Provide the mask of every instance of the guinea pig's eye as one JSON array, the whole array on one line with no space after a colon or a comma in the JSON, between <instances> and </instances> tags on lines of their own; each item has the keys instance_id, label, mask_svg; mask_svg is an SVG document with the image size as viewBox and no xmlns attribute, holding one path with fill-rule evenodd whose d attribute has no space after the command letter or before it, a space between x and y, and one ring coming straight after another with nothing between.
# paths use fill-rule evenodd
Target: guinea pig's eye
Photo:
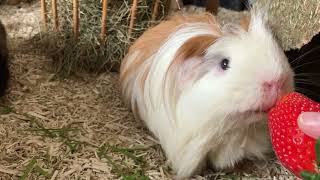
<instances>
[{"instance_id":1,"label":"guinea pig's eye","mask_svg":"<svg viewBox=\"0 0 320 180\"><path fill-rule=\"evenodd\" d=\"M228 70L226 69L230 68L229 65L230 60L226 58L225 58L223 59L222 59L220 63L220 67L224 70Z\"/></svg>"}]
</instances>

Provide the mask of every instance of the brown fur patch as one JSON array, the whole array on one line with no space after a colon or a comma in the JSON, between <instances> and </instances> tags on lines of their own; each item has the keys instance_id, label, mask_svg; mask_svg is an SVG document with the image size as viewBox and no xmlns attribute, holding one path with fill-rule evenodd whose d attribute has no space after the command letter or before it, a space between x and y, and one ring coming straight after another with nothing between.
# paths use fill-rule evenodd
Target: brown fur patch
<instances>
[{"instance_id":1,"label":"brown fur patch","mask_svg":"<svg viewBox=\"0 0 320 180\"><path fill-rule=\"evenodd\" d=\"M172 63L168 69L167 75L170 73L178 72L177 69L177 68L182 67L182 63L187 60L193 57L199 57L203 56L208 47L214 43L217 39L218 37L209 36L207 35L202 35L204 36L200 36L192 38L185 43L184 44L181 48L177 51L175 59Z\"/></svg>"},{"instance_id":2,"label":"brown fur patch","mask_svg":"<svg viewBox=\"0 0 320 180\"><path fill-rule=\"evenodd\" d=\"M248 16L244 16L240 21L240 25L244 30L248 31L249 29L251 18L251 16L247 15Z\"/></svg>"},{"instance_id":3,"label":"brown fur patch","mask_svg":"<svg viewBox=\"0 0 320 180\"><path fill-rule=\"evenodd\" d=\"M184 44L177 52L174 60L170 65L166 73L166 79L168 87L171 91L173 94L171 95L173 103L174 101L175 103L178 97L177 84L177 79L175 79L179 76L175 73L180 73L179 68L181 68L183 63L184 62L189 59L193 57L199 57L203 56L207 48L211 45L216 41L218 37L211 36L207 35L202 35L204 36L200 36L192 38L186 42Z\"/></svg>"},{"instance_id":4,"label":"brown fur patch","mask_svg":"<svg viewBox=\"0 0 320 180\"><path fill-rule=\"evenodd\" d=\"M175 61L176 61L180 62L188 59L192 57L198 57L202 56L206 49L216 41L218 37L210 36L200 36L192 38L185 43L184 44L178 51L176 55Z\"/></svg>"},{"instance_id":5,"label":"brown fur patch","mask_svg":"<svg viewBox=\"0 0 320 180\"><path fill-rule=\"evenodd\" d=\"M186 23L197 23L202 22L207 24L212 27L213 31L220 32L219 26L214 16L208 13L201 14L197 14L184 16L182 15L176 15L154 27L148 30L130 47L129 52L127 56L123 61L121 66L120 83L125 78L129 76L138 69L141 65L145 61L155 53L160 47L164 42L169 35L178 29L179 26ZM141 52L127 69L124 70L123 67L127 60L130 55L137 50Z\"/></svg>"}]
</instances>

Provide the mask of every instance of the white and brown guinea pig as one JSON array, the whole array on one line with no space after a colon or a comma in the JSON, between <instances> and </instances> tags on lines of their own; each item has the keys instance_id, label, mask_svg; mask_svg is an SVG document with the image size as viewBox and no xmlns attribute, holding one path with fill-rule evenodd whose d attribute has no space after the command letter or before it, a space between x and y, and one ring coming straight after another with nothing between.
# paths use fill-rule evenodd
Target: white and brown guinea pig
<instances>
[{"instance_id":1,"label":"white and brown guinea pig","mask_svg":"<svg viewBox=\"0 0 320 180\"><path fill-rule=\"evenodd\" d=\"M251 16L243 21L240 25L226 25L221 27L213 15L206 14L175 16L146 31L132 46L122 63L120 78L123 97L125 101L132 109L136 117L142 119L150 130L158 139L168 159L176 173L178 179L189 177L201 169L202 165L208 160L215 169L229 168L245 158L254 158L263 159L266 153L271 151L267 126L267 112L281 96L293 90L293 73L284 53L275 40L265 21L265 14L257 9L251 9Z\"/></svg>"},{"instance_id":2,"label":"white and brown guinea pig","mask_svg":"<svg viewBox=\"0 0 320 180\"><path fill-rule=\"evenodd\" d=\"M3 96L4 96L8 86L9 76L8 59L8 55L7 38L6 31L4 25L3 25L0 20L0 97Z\"/></svg>"}]
</instances>

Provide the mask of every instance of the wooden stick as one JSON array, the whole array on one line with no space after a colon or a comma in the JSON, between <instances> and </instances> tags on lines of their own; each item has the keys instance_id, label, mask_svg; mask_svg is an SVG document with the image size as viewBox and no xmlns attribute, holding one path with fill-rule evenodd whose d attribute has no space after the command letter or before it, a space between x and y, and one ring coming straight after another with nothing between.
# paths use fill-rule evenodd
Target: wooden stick
<instances>
[{"instance_id":1,"label":"wooden stick","mask_svg":"<svg viewBox=\"0 0 320 180\"><path fill-rule=\"evenodd\" d=\"M107 27L107 12L108 4L108 0L103 0L103 2L102 7L103 5L102 14L102 20L101 25L102 23L101 30L101 40L104 41L105 41L105 40L107 36L106 25Z\"/></svg>"},{"instance_id":2,"label":"wooden stick","mask_svg":"<svg viewBox=\"0 0 320 180\"><path fill-rule=\"evenodd\" d=\"M57 9L57 0L52 0L52 9L53 17L54 31L57 32L58 32L59 26L58 14Z\"/></svg>"},{"instance_id":3,"label":"wooden stick","mask_svg":"<svg viewBox=\"0 0 320 180\"><path fill-rule=\"evenodd\" d=\"M128 35L129 40L130 40L133 30L133 29L135 22L136 16L136 12L137 8L138 0L133 0L133 2L131 10L131 16Z\"/></svg>"},{"instance_id":4,"label":"wooden stick","mask_svg":"<svg viewBox=\"0 0 320 180\"><path fill-rule=\"evenodd\" d=\"M41 0L41 14L43 22L45 29L47 29L47 20L48 22L47 17L47 13L46 4L45 0Z\"/></svg>"},{"instance_id":5,"label":"wooden stick","mask_svg":"<svg viewBox=\"0 0 320 180\"><path fill-rule=\"evenodd\" d=\"M160 0L155 0L153 11L152 16L152 21L155 21L158 14L159 4Z\"/></svg>"},{"instance_id":6,"label":"wooden stick","mask_svg":"<svg viewBox=\"0 0 320 180\"><path fill-rule=\"evenodd\" d=\"M73 29L74 37L77 38L79 37L79 5L78 0L73 0Z\"/></svg>"}]
</instances>

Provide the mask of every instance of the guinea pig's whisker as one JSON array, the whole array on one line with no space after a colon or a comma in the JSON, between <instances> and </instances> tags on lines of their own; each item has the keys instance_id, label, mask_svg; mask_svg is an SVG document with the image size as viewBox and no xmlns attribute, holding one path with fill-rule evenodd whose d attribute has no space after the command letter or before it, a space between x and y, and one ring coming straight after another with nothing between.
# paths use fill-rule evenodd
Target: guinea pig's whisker
<instances>
[{"instance_id":1,"label":"guinea pig's whisker","mask_svg":"<svg viewBox=\"0 0 320 180\"><path fill-rule=\"evenodd\" d=\"M310 95L316 95L314 96L319 97L319 94L314 92L314 91L299 87L296 87L296 90L301 93L303 94Z\"/></svg>"},{"instance_id":2,"label":"guinea pig's whisker","mask_svg":"<svg viewBox=\"0 0 320 180\"><path fill-rule=\"evenodd\" d=\"M301 64L292 68L295 70L296 70L300 68L301 67L311 64L315 63L319 61L320 61L320 57L319 59L309 62Z\"/></svg>"},{"instance_id":3,"label":"guinea pig's whisker","mask_svg":"<svg viewBox=\"0 0 320 180\"><path fill-rule=\"evenodd\" d=\"M296 81L296 84L299 84L304 85L302 84L307 85L308 85L316 87L320 87L320 84L314 83L311 81Z\"/></svg>"},{"instance_id":4,"label":"guinea pig's whisker","mask_svg":"<svg viewBox=\"0 0 320 180\"><path fill-rule=\"evenodd\" d=\"M296 79L296 83L300 84L304 84L316 86L320 87L320 83L317 82L310 79Z\"/></svg>"},{"instance_id":5,"label":"guinea pig's whisker","mask_svg":"<svg viewBox=\"0 0 320 180\"><path fill-rule=\"evenodd\" d=\"M311 79L310 78L300 77L296 77L295 80L297 82L301 81L300 82L310 81ZM312 82L312 81L311 80L311 82Z\"/></svg>"},{"instance_id":6,"label":"guinea pig's whisker","mask_svg":"<svg viewBox=\"0 0 320 180\"><path fill-rule=\"evenodd\" d=\"M254 123L253 126L253 130L256 134L257 130L256 123Z\"/></svg>"},{"instance_id":7,"label":"guinea pig's whisker","mask_svg":"<svg viewBox=\"0 0 320 180\"><path fill-rule=\"evenodd\" d=\"M301 60L305 60L303 58L315 51L319 49L320 49L320 46L316 46L318 47L315 47L310 50L309 50L305 53L301 55L292 61L291 60L291 64L293 64L300 61Z\"/></svg>"},{"instance_id":8,"label":"guinea pig's whisker","mask_svg":"<svg viewBox=\"0 0 320 180\"><path fill-rule=\"evenodd\" d=\"M262 105L259 105L258 112L262 112Z\"/></svg>"},{"instance_id":9,"label":"guinea pig's whisker","mask_svg":"<svg viewBox=\"0 0 320 180\"><path fill-rule=\"evenodd\" d=\"M320 73L300 73L293 75L296 77L309 77L316 76L320 76Z\"/></svg>"}]
</instances>

